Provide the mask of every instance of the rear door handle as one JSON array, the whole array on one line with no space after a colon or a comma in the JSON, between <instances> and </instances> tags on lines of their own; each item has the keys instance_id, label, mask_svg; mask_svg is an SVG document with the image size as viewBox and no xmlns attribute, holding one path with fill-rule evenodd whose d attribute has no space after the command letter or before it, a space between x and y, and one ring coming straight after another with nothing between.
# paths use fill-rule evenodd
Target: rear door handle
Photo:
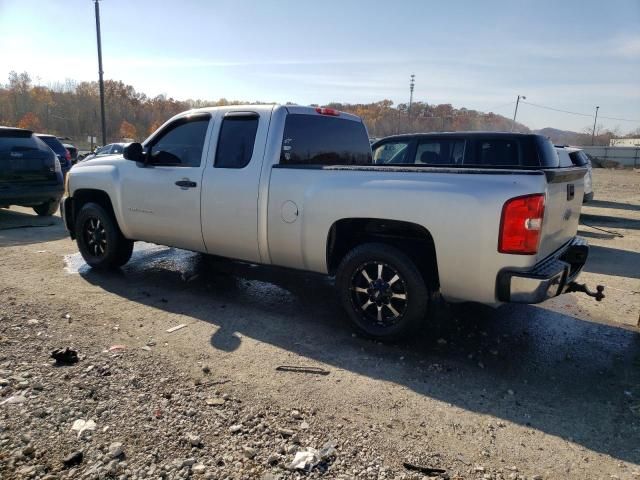
<instances>
[{"instance_id":1,"label":"rear door handle","mask_svg":"<svg viewBox=\"0 0 640 480\"><path fill-rule=\"evenodd\" d=\"M189 180L179 180L181 181L176 181L175 184L176 185L184 189L185 188L195 188L197 185L197 183Z\"/></svg>"}]
</instances>

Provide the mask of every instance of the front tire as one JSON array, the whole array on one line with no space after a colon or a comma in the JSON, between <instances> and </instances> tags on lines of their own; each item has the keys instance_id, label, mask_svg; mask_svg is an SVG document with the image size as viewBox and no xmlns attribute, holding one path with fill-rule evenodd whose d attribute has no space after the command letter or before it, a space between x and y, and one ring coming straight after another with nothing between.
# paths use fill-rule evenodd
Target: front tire
<instances>
[{"instance_id":1,"label":"front tire","mask_svg":"<svg viewBox=\"0 0 640 480\"><path fill-rule=\"evenodd\" d=\"M430 293L420 272L412 260L396 247L378 243L369 243L357 247L350 251L341 262L336 275L336 283L343 304L357 330L362 334L370 338L385 341L395 340L406 336L417 329L422 323L428 311Z\"/></svg>"},{"instance_id":2,"label":"front tire","mask_svg":"<svg viewBox=\"0 0 640 480\"><path fill-rule=\"evenodd\" d=\"M133 248L133 241L126 239L122 234L113 215L97 203L87 203L81 209L75 221L75 234L80 252L87 264L96 269L106 269L119 267L127 263L131 256Z\"/></svg>"},{"instance_id":3,"label":"front tire","mask_svg":"<svg viewBox=\"0 0 640 480\"><path fill-rule=\"evenodd\" d=\"M52 200L54 201L45 202L39 205L34 206L33 209L38 216L50 216L54 214L58 210L59 206L59 201Z\"/></svg>"}]
</instances>

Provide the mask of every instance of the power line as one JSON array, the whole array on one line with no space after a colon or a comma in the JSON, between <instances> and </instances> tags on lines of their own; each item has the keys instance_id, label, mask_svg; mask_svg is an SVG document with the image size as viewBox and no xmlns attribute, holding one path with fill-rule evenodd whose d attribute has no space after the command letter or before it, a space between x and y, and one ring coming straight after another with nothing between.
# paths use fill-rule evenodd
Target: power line
<instances>
[{"instance_id":1,"label":"power line","mask_svg":"<svg viewBox=\"0 0 640 480\"><path fill-rule=\"evenodd\" d=\"M536 107L540 108L559 112L569 114L586 117L593 117L593 114L588 114L576 112L569 111L547 106L521 100L522 103ZM640 120L627 119L614 117L600 116L601 119L604 119L618 121L625 121L629 122L640 123Z\"/></svg>"},{"instance_id":2,"label":"power line","mask_svg":"<svg viewBox=\"0 0 640 480\"><path fill-rule=\"evenodd\" d=\"M522 103L540 108L564 113L569 114L587 117L593 117L593 115L591 114L587 114L575 112L568 111L551 107L546 106L529 102L525 101L522 101Z\"/></svg>"},{"instance_id":3,"label":"power line","mask_svg":"<svg viewBox=\"0 0 640 480\"><path fill-rule=\"evenodd\" d=\"M600 118L611 120L620 121L632 122L636 123L640 123L640 120L634 120L630 119L618 118L612 117L600 116Z\"/></svg>"}]
</instances>

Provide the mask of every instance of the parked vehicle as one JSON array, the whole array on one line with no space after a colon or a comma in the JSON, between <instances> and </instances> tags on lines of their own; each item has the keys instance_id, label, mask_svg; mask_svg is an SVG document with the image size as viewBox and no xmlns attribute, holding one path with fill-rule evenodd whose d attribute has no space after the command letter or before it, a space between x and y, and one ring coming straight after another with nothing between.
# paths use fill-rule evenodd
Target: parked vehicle
<instances>
[{"instance_id":1,"label":"parked vehicle","mask_svg":"<svg viewBox=\"0 0 640 480\"><path fill-rule=\"evenodd\" d=\"M108 144L102 147L97 148L93 153L86 156L81 160L84 161L89 160L98 157L108 155L118 154L122 154L124 147L127 144L121 143L111 143L113 144Z\"/></svg>"},{"instance_id":2,"label":"parked vehicle","mask_svg":"<svg viewBox=\"0 0 640 480\"><path fill-rule=\"evenodd\" d=\"M422 139L416 136L389 138L378 143L374 156L379 161L383 151L386 165L374 165L365 125L356 116L324 108L259 105L194 109L171 118L143 143L128 144L122 156L107 156L78 164L67 177L68 193L62 204L66 226L87 263L94 268L118 267L129 261L134 241L141 240L240 260L335 275L338 293L356 328L370 337L389 340L409 333L423 322L435 293L452 302L472 301L493 305L509 302L537 303L565 292L583 267L589 250L586 242L576 237L583 187L584 167L560 168L556 151L545 137L533 135L459 135ZM446 167L434 167L434 154L445 161Z\"/></svg>"},{"instance_id":3,"label":"parked vehicle","mask_svg":"<svg viewBox=\"0 0 640 480\"><path fill-rule=\"evenodd\" d=\"M32 207L37 214L43 216L52 215L58 208L63 192L63 179L62 172L58 157L47 145L29 130L7 127L0 127L0 207L5 208L14 205Z\"/></svg>"},{"instance_id":4,"label":"parked vehicle","mask_svg":"<svg viewBox=\"0 0 640 480\"><path fill-rule=\"evenodd\" d=\"M70 152L66 149L56 136L47 134L36 134L41 140L51 148L58 157L62 170L63 176L65 176L70 169L72 165Z\"/></svg>"},{"instance_id":5,"label":"parked vehicle","mask_svg":"<svg viewBox=\"0 0 640 480\"><path fill-rule=\"evenodd\" d=\"M66 148L70 155L70 159L72 163L72 165L78 162L78 150L75 146L71 144L63 143L63 146Z\"/></svg>"},{"instance_id":6,"label":"parked vehicle","mask_svg":"<svg viewBox=\"0 0 640 480\"><path fill-rule=\"evenodd\" d=\"M584 179L584 191L583 204L593 200L594 196L592 182L592 164L590 158L582 149L566 146L556 146L557 151L562 163L570 162L570 165L583 166L587 168L587 172ZM569 160L565 160L567 156Z\"/></svg>"}]
</instances>

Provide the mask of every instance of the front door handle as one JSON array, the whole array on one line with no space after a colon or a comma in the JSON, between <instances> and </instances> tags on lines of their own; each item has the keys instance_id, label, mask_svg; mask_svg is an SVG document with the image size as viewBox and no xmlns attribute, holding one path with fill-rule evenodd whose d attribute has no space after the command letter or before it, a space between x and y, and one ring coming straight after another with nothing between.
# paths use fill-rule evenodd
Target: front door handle
<instances>
[{"instance_id":1,"label":"front door handle","mask_svg":"<svg viewBox=\"0 0 640 480\"><path fill-rule=\"evenodd\" d=\"M195 188L197 185L197 183L189 180L184 180L176 181L175 184L176 185L184 189L189 188Z\"/></svg>"}]
</instances>

